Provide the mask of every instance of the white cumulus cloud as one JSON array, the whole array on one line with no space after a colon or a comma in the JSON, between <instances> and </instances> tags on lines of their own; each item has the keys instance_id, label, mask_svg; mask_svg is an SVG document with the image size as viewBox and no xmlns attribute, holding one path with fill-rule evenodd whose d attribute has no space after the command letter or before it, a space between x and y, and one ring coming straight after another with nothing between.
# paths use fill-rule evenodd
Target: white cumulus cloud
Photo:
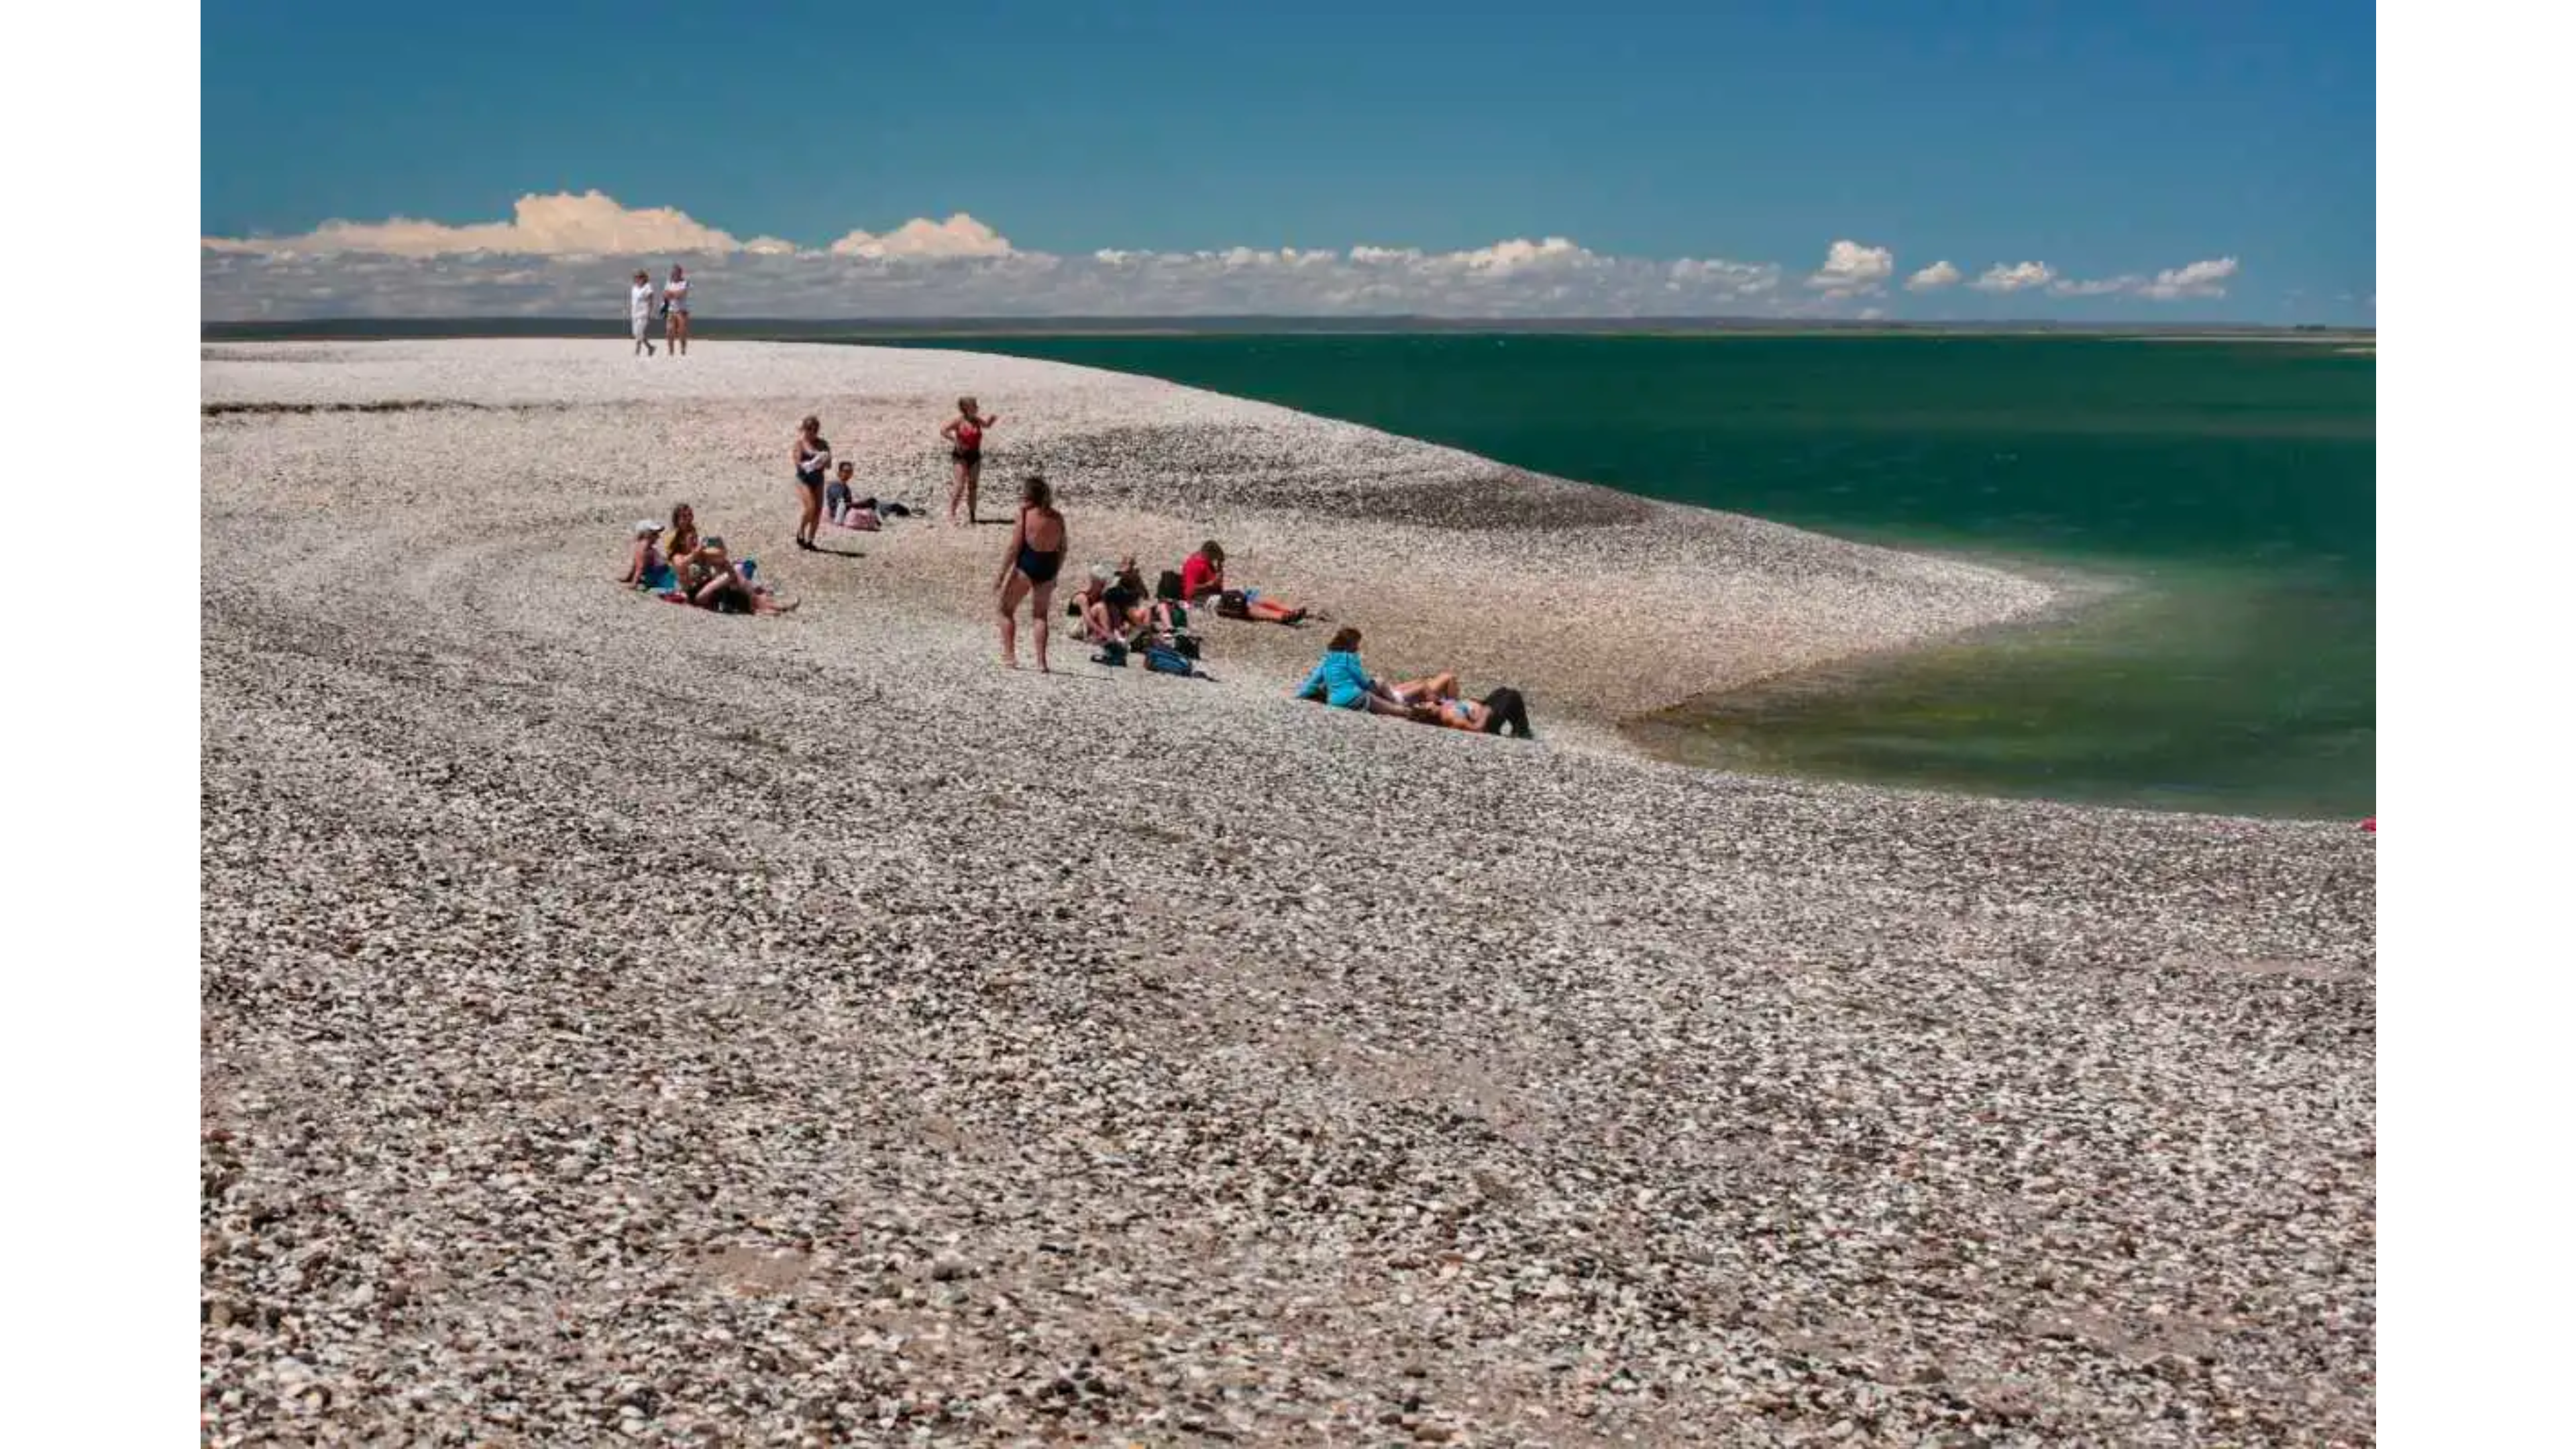
<instances>
[{"instance_id":1,"label":"white cumulus cloud","mask_svg":"<svg viewBox=\"0 0 2576 1449\"><path fill-rule=\"evenodd\" d=\"M855 229L829 245L831 255L875 259L977 257L1005 256L1014 252L1010 243L990 227L965 213L954 214L941 223L917 217L882 235Z\"/></svg>"},{"instance_id":2,"label":"white cumulus cloud","mask_svg":"<svg viewBox=\"0 0 2576 1449\"><path fill-rule=\"evenodd\" d=\"M704 225L674 208L630 208L595 190L580 194L528 195L518 198L509 221L455 225L399 217L373 224L331 220L302 237L205 240L208 249L236 251L349 252L404 256L488 253L522 255L617 255L641 253L722 253L742 249L732 234Z\"/></svg>"},{"instance_id":3,"label":"white cumulus cloud","mask_svg":"<svg viewBox=\"0 0 2576 1449\"><path fill-rule=\"evenodd\" d=\"M2050 294L2063 297L2131 296L2154 301L2224 298L2227 283L2240 266L2236 258L2226 257L2192 262L2181 267L2163 270L2150 277L2132 274L2090 280L2056 279L2049 284Z\"/></svg>"},{"instance_id":4,"label":"white cumulus cloud","mask_svg":"<svg viewBox=\"0 0 2576 1449\"><path fill-rule=\"evenodd\" d=\"M2140 295L2157 300L2172 300L2182 298L2212 298L2225 296L2225 284L2238 270L2239 262L2233 256L2192 262L2182 267L2159 272L2153 280L2140 288Z\"/></svg>"},{"instance_id":5,"label":"white cumulus cloud","mask_svg":"<svg viewBox=\"0 0 2576 1449\"><path fill-rule=\"evenodd\" d=\"M1442 259L1478 273L1499 274L1534 267L1557 266L1580 266L1596 259L1595 255L1567 238L1549 237L1535 243L1526 239L1512 239L1481 248L1444 255Z\"/></svg>"},{"instance_id":6,"label":"white cumulus cloud","mask_svg":"<svg viewBox=\"0 0 2576 1449\"><path fill-rule=\"evenodd\" d=\"M965 213L911 220L882 233L854 230L819 248L764 234L745 241L673 208L631 208L597 191L521 197L508 220L460 224L400 218L371 223L331 221L302 236L203 239L200 292L207 319L623 316L631 257L687 257L702 317L900 318L1235 315L1512 317L1849 317L1861 302L1884 298L1896 264L1893 249L1837 239L1802 287L1779 263L1710 257L1650 258L1597 253L1564 236L1521 237L1447 251L1370 243L1339 250L1239 247L1185 251L1109 248L1068 256L1019 249L992 227ZM1987 276L2064 297L2121 295L2150 300L2221 296L2238 263L2231 257L2094 283L2062 279L2037 262L1997 268ZM1961 272L1945 260L1912 274L1905 286L1914 293L1957 284Z\"/></svg>"},{"instance_id":7,"label":"white cumulus cloud","mask_svg":"<svg viewBox=\"0 0 2576 1449\"><path fill-rule=\"evenodd\" d=\"M2026 261L2010 265L1996 264L1969 285L1974 289L1997 294L2010 293L2048 285L2056 278L2053 269L2043 262Z\"/></svg>"},{"instance_id":8,"label":"white cumulus cloud","mask_svg":"<svg viewBox=\"0 0 2576 1449\"><path fill-rule=\"evenodd\" d=\"M1894 253L1890 248L1866 246L1852 240L1836 240L1830 244L1825 264L1808 278L1808 287L1838 295L1873 292L1894 272Z\"/></svg>"}]
</instances>

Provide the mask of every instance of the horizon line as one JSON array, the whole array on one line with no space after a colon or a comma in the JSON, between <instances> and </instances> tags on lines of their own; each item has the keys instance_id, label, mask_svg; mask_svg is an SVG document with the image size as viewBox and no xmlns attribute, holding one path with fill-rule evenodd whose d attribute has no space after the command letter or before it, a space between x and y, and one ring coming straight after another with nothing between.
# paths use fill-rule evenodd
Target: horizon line
<instances>
[{"instance_id":1,"label":"horizon line","mask_svg":"<svg viewBox=\"0 0 2576 1449\"><path fill-rule=\"evenodd\" d=\"M2136 333L2217 333L2376 336L2376 324L2158 320L2150 322L2050 319L1763 318L1720 315L1470 317L1407 313L1348 315L1293 313L1093 314L878 316L811 318L745 315L721 320L719 327L915 330L966 327L989 330L1058 330L1069 326L1113 330L1197 330L1225 324L1292 324L1303 329L1362 331L1398 326L1457 331L1506 331L1544 328L1647 331L1690 327L1772 331L1795 330L1966 332L2041 331L2095 334ZM564 327L625 336L625 319L574 315L537 316L459 315L431 317L318 316L314 317L201 319L200 332L324 327L361 328Z\"/></svg>"}]
</instances>

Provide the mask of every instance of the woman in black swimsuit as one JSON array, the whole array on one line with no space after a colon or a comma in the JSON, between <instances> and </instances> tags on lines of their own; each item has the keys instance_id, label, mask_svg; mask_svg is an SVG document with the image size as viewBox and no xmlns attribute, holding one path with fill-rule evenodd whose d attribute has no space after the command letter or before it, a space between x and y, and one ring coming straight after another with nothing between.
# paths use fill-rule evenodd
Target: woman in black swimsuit
<instances>
[{"instance_id":1,"label":"woman in black swimsuit","mask_svg":"<svg viewBox=\"0 0 2576 1449\"><path fill-rule=\"evenodd\" d=\"M825 483L832 459L830 445L820 435L818 417L808 416L803 419L790 452L800 496L801 517L796 533L796 544L800 549L813 550L822 514Z\"/></svg>"},{"instance_id":2,"label":"woman in black swimsuit","mask_svg":"<svg viewBox=\"0 0 2576 1449\"><path fill-rule=\"evenodd\" d=\"M1048 673L1049 615L1054 584L1069 545L1064 517L1052 505L1050 485L1041 477L1032 475L1024 484L1021 510L997 578L1001 646L1006 666L1017 669L1016 610L1024 597L1030 600L1039 671Z\"/></svg>"}]
</instances>

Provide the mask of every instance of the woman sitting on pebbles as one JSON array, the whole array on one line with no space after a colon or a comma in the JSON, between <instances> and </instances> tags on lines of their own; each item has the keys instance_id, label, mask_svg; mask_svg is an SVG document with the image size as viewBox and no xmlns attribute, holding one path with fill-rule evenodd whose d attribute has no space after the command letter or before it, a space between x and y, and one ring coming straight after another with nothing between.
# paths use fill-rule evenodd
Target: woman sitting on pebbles
<instances>
[{"instance_id":1,"label":"woman sitting on pebbles","mask_svg":"<svg viewBox=\"0 0 2576 1449\"><path fill-rule=\"evenodd\" d=\"M1182 596L1185 603L1197 604L1213 595L1219 616L1292 624L1304 621L1309 611L1263 598L1258 589L1229 590L1224 576L1225 552L1217 540L1209 539L1184 561L1181 571Z\"/></svg>"},{"instance_id":2,"label":"woman sitting on pebbles","mask_svg":"<svg viewBox=\"0 0 2576 1449\"><path fill-rule=\"evenodd\" d=\"M1069 543L1063 515L1053 506L1050 486L1043 477L1032 475L1025 481L1021 509L996 580L1001 648L1006 666L1017 669L1016 612L1022 598L1030 599L1038 669L1049 673L1048 652L1052 591Z\"/></svg>"},{"instance_id":3,"label":"woman sitting on pebbles","mask_svg":"<svg viewBox=\"0 0 2576 1449\"><path fill-rule=\"evenodd\" d=\"M691 505L680 503L674 505L668 532L664 535L662 549L665 559L676 569L699 548L700 537Z\"/></svg>"},{"instance_id":4,"label":"woman sitting on pebbles","mask_svg":"<svg viewBox=\"0 0 2576 1449\"><path fill-rule=\"evenodd\" d=\"M1081 620L1079 636L1080 642L1101 642L1120 635L1116 626L1122 615L1112 609L1106 598L1116 578L1115 570L1106 564L1093 564L1085 582L1067 611Z\"/></svg>"},{"instance_id":5,"label":"woman sitting on pebbles","mask_svg":"<svg viewBox=\"0 0 2576 1449\"><path fill-rule=\"evenodd\" d=\"M659 539L661 525L651 518L636 521L633 527L629 563L619 582L630 587L656 593L665 593L676 587L677 575L661 547Z\"/></svg>"},{"instance_id":6,"label":"woman sitting on pebbles","mask_svg":"<svg viewBox=\"0 0 2576 1449\"><path fill-rule=\"evenodd\" d=\"M1320 697L1330 707L1411 718L1410 706L1368 676L1359 653L1362 636L1357 628L1343 627L1332 636L1322 661L1292 695L1298 698Z\"/></svg>"}]
</instances>

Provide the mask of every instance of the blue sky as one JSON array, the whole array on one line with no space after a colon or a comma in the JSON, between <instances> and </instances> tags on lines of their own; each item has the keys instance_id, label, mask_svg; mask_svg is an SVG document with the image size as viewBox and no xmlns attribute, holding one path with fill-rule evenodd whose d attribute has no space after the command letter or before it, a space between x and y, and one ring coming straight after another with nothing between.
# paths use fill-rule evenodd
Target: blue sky
<instances>
[{"instance_id":1,"label":"blue sky","mask_svg":"<svg viewBox=\"0 0 2576 1449\"><path fill-rule=\"evenodd\" d=\"M1050 290L1116 310L1188 310L1241 296L1339 306L1687 310L2368 322L2375 288L2375 43L2372 8L2358 3L1994 3L1509 6L1315 0L1292 8L1190 4L755 5L742 20L705 5L456 2L427 10L234 0L203 15L203 230L209 238L298 238L327 221L501 223L522 197L597 192L621 209L672 208L733 244L769 237L815 254L859 231L838 276L805 259L712 251L719 288L831 311L836 280L870 295L895 267L905 296L1041 305ZM255 307L256 282L384 303L448 310L484 298L524 309L597 284L597 264L575 276L562 254L667 247L693 234L603 221L596 207L552 232L368 234L311 240L291 263L206 252L208 306ZM1716 292L1643 265L1685 258L1776 269L1768 287L1733 280ZM974 222L867 257L865 239L964 213ZM1502 265L1470 260L1500 242L1556 238L1577 246ZM1395 260L1354 270L1359 246L1420 252L1422 286ZM1834 241L1855 243L1858 269L1814 283ZM515 294L474 293L474 279L532 273ZM1961 280L1908 290L1906 279L1943 260ZM1286 276L1280 249L1341 253ZM407 266L344 259L363 247L404 254ZM491 254L508 247L544 255L512 268ZM1440 286L1438 266L1493 287ZM1102 263L1101 250L1162 259Z\"/></svg>"}]
</instances>

